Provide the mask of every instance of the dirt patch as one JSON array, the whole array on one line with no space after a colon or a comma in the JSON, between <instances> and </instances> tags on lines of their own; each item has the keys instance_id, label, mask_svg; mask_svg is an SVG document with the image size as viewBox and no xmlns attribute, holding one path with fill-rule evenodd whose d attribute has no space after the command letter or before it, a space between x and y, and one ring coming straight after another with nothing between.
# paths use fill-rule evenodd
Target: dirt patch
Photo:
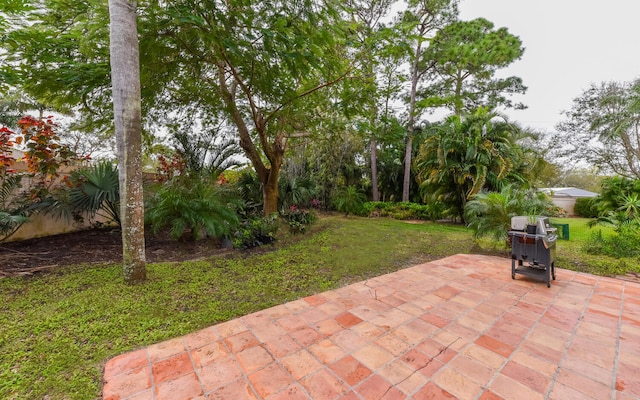
<instances>
[{"instance_id":1,"label":"dirt patch","mask_svg":"<svg viewBox=\"0 0 640 400\"><path fill-rule=\"evenodd\" d=\"M0 243L0 277L32 274L36 272L63 266L91 263L119 263L122 259L122 244L120 231L112 229L100 229L43 237L16 242ZM206 258L229 250L221 247L220 241L212 239L205 239L194 242L181 242L171 239L167 233L156 235L147 233L145 240L146 250L146 257L148 262L182 261Z\"/></svg>"}]
</instances>

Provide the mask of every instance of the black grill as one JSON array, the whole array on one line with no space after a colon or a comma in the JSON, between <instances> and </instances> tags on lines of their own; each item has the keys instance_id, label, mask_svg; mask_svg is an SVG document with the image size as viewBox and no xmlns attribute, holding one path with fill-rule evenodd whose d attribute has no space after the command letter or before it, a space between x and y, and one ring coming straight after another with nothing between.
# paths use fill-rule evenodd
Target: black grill
<instances>
[{"instance_id":1,"label":"black grill","mask_svg":"<svg viewBox=\"0 0 640 400\"><path fill-rule=\"evenodd\" d=\"M511 243L512 273L512 279L515 279L516 274L520 274L535 278L546 282L549 288L551 279L555 280L556 242L557 239L556 228L552 228L547 217L535 217L533 222L530 218L517 216L512 218L511 225L511 229L508 234Z\"/></svg>"}]
</instances>

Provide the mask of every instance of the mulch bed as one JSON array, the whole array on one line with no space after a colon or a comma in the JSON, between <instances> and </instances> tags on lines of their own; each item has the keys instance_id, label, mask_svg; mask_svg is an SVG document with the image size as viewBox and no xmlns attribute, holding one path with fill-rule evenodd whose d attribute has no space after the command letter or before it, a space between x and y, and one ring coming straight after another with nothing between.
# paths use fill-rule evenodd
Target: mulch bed
<instances>
[{"instance_id":1,"label":"mulch bed","mask_svg":"<svg viewBox=\"0 0 640 400\"><path fill-rule=\"evenodd\" d=\"M69 233L13 242L0 243L0 277L23 275L30 275L34 273L68 265L103 263L118 263L122 261L122 249L121 232L116 229L95 229L93 230ZM206 258L229 250L222 248L217 240L209 239L200 240L195 242L182 242L171 239L165 232L155 236L147 232L145 240L146 248L146 258L148 262L163 262L182 261Z\"/></svg>"}]
</instances>

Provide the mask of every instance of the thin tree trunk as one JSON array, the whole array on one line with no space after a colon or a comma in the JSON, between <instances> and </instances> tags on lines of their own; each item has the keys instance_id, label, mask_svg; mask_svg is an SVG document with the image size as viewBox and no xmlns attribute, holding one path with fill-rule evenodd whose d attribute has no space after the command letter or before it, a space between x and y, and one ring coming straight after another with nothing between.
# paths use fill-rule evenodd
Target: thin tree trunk
<instances>
[{"instance_id":1,"label":"thin tree trunk","mask_svg":"<svg viewBox=\"0 0 640 400\"><path fill-rule=\"evenodd\" d=\"M120 206L123 253L123 267L125 281L129 284L143 282L146 278L146 266L144 236L144 212L141 159L141 99L139 67L139 56L136 17L136 2L127 0L109 0L110 24L110 47L115 129L119 164Z\"/></svg>"},{"instance_id":2,"label":"thin tree trunk","mask_svg":"<svg viewBox=\"0 0 640 400\"><path fill-rule=\"evenodd\" d=\"M419 70L419 60L421 53L421 46L418 42L412 66L412 80L410 96L409 111L409 117L407 131L407 136L405 154L405 164L403 185L402 202L409 202L409 194L411 174L412 152L415 117L415 108Z\"/></svg>"},{"instance_id":3,"label":"thin tree trunk","mask_svg":"<svg viewBox=\"0 0 640 400\"><path fill-rule=\"evenodd\" d=\"M372 138L370 142L371 162L371 173L372 193L373 201L376 202L380 200L378 185L377 159L377 144L375 138Z\"/></svg>"}]
</instances>

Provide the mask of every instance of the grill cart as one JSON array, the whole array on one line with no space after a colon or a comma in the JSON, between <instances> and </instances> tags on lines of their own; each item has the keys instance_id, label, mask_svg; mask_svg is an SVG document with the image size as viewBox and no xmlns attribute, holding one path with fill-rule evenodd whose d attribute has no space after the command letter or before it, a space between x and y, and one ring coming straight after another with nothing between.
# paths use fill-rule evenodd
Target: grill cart
<instances>
[{"instance_id":1,"label":"grill cart","mask_svg":"<svg viewBox=\"0 0 640 400\"><path fill-rule=\"evenodd\" d=\"M515 279L516 274L520 274L545 281L549 288L551 279L555 280L555 269L557 229L550 226L548 217L535 217L535 224L528 223L529 218L524 216L514 216L511 221L511 230L507 233L511 242L512 274L512 279Z\"/></svg>"}]
</instances>

